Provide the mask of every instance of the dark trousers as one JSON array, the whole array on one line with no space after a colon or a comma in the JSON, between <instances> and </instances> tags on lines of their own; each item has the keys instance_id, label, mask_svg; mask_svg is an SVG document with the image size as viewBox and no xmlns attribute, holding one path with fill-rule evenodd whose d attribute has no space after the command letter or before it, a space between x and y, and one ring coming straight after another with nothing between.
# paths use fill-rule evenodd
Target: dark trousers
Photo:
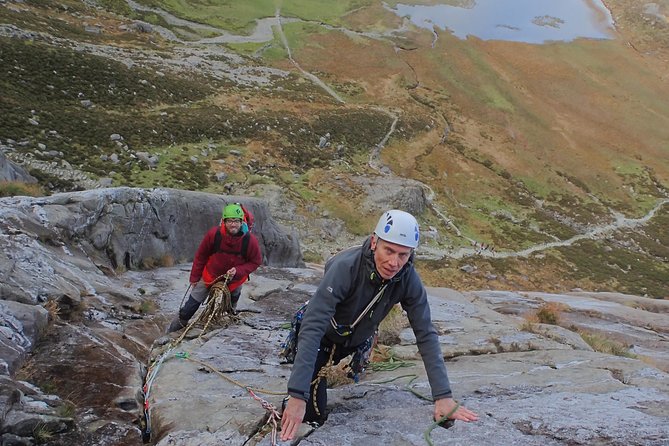
<instances>
[{"instance_id":1,"label":"dark trousers","mask_svg":"<svg viewBox=\"0 0 669 446\"><path fill-rule=\"evenodd\" d=\"M179 318L183 323L188 322L200 307L201 303L196 300L191 296L190 296L179 311ZM231 292L231 303L234 309L239 299L241 294L241 286Z\"/></svg>"},{"instance_id":2,"label":"dark trousers","mask_svg":"<svg viewBox=\"0 0 669 446\"><path fill-rule=\"evenodd\" d=\"M308 422L316 422L323 425L327 418L327 380L323 377L310 387L310 398L306 405L306 413L303 421ZM342 359L352 353L355 349L345 348L340 345L333 346L330 342L324 339L321 344L314 367L314 373L311 380L312 384L316 379L320 371L328 362L332 353L332 348L336 349L333 356L333 364L337 364Z\"/></svg>"}]
</instances>

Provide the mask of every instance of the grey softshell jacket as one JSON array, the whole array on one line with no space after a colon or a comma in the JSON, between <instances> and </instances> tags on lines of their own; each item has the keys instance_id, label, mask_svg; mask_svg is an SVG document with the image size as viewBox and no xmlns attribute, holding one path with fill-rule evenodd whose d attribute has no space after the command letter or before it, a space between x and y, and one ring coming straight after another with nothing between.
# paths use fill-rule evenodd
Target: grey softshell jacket
<instances>
[{"instance_id":1,"label":"grey softshell jacket","mask_svg":"<svg viewBox=\"0 0 669 446\"><path fill-rule=\"evenodd\" d=\"M344 337L336 333L329 322L333 316L338 324L349 325L360 315L384 283L375 271L370 237L363 245L346 250L336 255L326 263L324 277L309 303L302 322L298 337L298 348L288 385L288 393L292 396L305 400L309 399L310 384L320 343L324 335L333 343L355 348L370 337L394 305L399 302L406 312L416 338L418 348L424 363L434 400L451 396L451 390L436 331L432 323L426 290L413 266L413 257L396 276L390 280L380 300L355 328L352 335Z\"/></svg>"}]
</instances>

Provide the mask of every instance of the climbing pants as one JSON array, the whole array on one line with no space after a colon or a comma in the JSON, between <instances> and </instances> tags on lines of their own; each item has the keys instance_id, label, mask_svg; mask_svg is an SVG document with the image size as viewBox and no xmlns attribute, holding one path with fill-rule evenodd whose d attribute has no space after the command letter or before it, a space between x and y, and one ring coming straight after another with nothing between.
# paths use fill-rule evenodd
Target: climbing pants
<instances>
[{"instance_id":1,"label":"climbing pants","mask_svg":"<svg viewBox=\"0 0 669 446\"><path fill-rule=\"evenodd\" d=\"M311 385L310 392L310 398L306 405L306 411L303 422L315 422L322 425L327 419L327 382L326 378L322 377L316 383ZM320 371L328 362L332 351L333 345L328 339L324 338L321 343L318 353L311 382L313 383L317 378ZM352 353L356 349L346 348L337 344L333 358L333 364L337 364L342 359Z\"/></svg>"},{"instance_id":2,"label":"climbing pants","mask_svg":"<svg viewBox=\"0 0 669 446\"><path fill-rule=\"evenodd\" d=\"M207 296L209 291L201 280L194 288L189 297L179 311L179 318L184 325L190 320ZM240 297L242 287L240 286L230 293L232 308L235 310Z\"/></svg>"}]
</instances>

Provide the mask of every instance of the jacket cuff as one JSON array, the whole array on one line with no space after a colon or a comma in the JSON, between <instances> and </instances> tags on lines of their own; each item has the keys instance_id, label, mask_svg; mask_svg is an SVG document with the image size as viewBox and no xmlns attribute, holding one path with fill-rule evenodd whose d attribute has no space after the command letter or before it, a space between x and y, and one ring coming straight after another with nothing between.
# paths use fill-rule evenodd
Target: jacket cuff
<instances>
[{"instance_id":1,"label":"jacket cuff","mask_svg":"<svg viewBox=\"0 0 669 446\"><path fill-rule=\"evenodd\" d=\"M292 397L294 397L300 399L304 401L308 401L310 395L308 391L306 392L302 392L295 389L288 388L288 394Z\"/></svg>"},{"instance_id":2,"label":"jacket cuff","mask_svg":"<svg viewBox=\"0 0 669 446\"><path fill-rule=\"evenodd\" d=\"M451 391L447 391L449 392L438 394L440 395L433 395L433 400L435 400L447 398L453 398L452 393Z\"/></svg>"}]
</instances>

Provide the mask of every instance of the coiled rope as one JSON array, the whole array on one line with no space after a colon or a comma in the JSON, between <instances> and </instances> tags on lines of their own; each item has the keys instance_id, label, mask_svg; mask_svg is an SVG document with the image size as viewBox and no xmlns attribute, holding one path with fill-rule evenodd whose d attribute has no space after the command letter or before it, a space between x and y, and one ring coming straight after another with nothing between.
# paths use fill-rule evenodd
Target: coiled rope
<instances>
[{"instance_id":1,"label":"coiled rope","mask_svg":"<svg viewBox=\"0 0 669 446\"><path fill-rule=\"evenodd\" d=\"M231 298L231 294L227 286L232 276L227 273L217 277L209 289L208 297L204 309L198 316L191 321L175 343L177 345L182 341L190 330L199 323L204 322L204 326L202 331L198 336L198 340L204 335L212 322L217 326L225 325L226 319L232 322L239 322L240 318L233 313Z\"/></svg>"},{"instance_id":2,"label":"coiled rope","mask_svg":"<svg viewBox=\"0 0 669 446\"><path fill-rule=\"evenodd\" d=\"M383 361L375 361L370 363L368 367L369 368L374 371L392 371L402 367L413 367L414 363L397 359L391 351L388 355L387 359Z\"/></svg>"}]
</instances>

